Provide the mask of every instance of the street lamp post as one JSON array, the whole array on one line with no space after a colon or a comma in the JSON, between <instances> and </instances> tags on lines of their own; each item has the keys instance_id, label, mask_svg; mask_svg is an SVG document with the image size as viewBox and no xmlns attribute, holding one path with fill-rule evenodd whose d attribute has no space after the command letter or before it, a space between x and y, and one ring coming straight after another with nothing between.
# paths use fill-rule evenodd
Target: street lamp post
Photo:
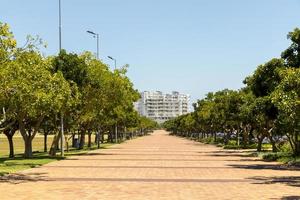
<instances>
[{"instance_id":1,"label":"street lamp post","mask_svg":"<svg viewBox=\"0 0 300 200\"><path fill-rule=\"evenodd\" d=\"M62 48L62 45L61 42L62 44L61 39L61 28L62 30L61 23L61 0L59 0L59 52L60 52Z\"/></svg>"},{"instance_id":2,"label":"street lamp post","mask_svg":"<svg viewBox=\"0 0 300 200\"><path fill-rule=\"evenodd\" d=\"M118 138L117 140L118 136L118 131L117 122L115 125L115 141L117 144L118 140ZM108 56L108 58L114 61L115 69L116 71L117 65L116 67L117 64L116 59L110 56Z\"/></svg>"},{"instance_id":3,"label":"street lamp post","mask_svg":"<svg viewBox=\"0 0 300 200\"><path fill-rule=\"evenodd\" d=\"M114 68L116 71L117 66L117 62L116 59L110 56L108 56L108 58L114 61Z\"/></svg>"},{"instance_id":4,"label":"street lamp post","mask_svg":"<svg viewBox=\"0 0 300 200\"><path fill-rule=\"evenodd\" d=\"M64 157L64 125L63 116L63 112L61 112L61 157ZM61 34L62 30L61 21L61 0L59 0L59 53L61 52L62 48L62 38ZM61 63L60 61L59 63Z\"/></svg>"},{"instance_id":5,"label":"street lamp post","mask_svg":"<svg viewBox=\"0 0 300 200\"><path fill-rule=\"evenodd\" d=\"M93 35L94 39L96 36L97 42L97 59L99 59L99 34L92 31L88 31L86 32L92 35Z\"/></svg>"}]
</instances>

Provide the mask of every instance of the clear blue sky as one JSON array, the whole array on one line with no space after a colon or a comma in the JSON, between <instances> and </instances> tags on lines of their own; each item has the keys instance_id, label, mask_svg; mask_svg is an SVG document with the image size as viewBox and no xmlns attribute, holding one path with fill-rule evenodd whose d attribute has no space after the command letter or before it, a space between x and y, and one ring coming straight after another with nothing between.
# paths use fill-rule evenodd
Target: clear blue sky
<instances>
[{"instance_id":1,"label":"clear blue sky","mask_svg":"<svg viewBox=\"0 0 300 200\"><path fill-rule=\"evenodd\" d=\"M242 80L254 71L256 66L280 55L281 51L288 47L289 43L286 37L287 33L296 27L300 27L300 0L253 0L249 1L233 0L105 0L62 0L63 14L63 46L66 50L78 53L87 50L96 51L95 40L84 31L89 30L101 33L100 57L106 63L111 64L113 63L105 57L109 55L117 58L119 66L130 63L129 76L138 90L160 90L166 92L175 90L192 95L193 100L204 97L207 92L226 88L237 89L243 86ZM20 45L24 43L27 34L38 35L48 43L48 48L44 51L48 55L56 54L58 50L58 0L2 0L0 10L0 21L9 23Z\"/></svg>"}]
</instances>

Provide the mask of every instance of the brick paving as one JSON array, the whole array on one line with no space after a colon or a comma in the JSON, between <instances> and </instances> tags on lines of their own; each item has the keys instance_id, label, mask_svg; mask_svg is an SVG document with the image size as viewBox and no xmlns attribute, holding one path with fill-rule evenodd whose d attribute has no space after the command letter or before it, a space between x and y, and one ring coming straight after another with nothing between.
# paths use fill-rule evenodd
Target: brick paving
<instances>
[{"instance_id":1,"label":"brick paving","mask_svg":"<svg viewBox=\"0 0 300 200\"><path fill-rule=\"evenodd\" d=\"M261 162L257 158L249 157L244 151L224 150L211 145L207 145L168 135L165 131L156 131L152 135L139 138L121 144L115 145L110 148L93 151L86 155L70 157L69 159L50 163L41 167L26 170L19 174L11 176L0 182L0 199L26 200L37 199L56 199L73 200L78 199L129 200L148 200L206 199L284 199L288 200L300 199L300 170L285 168L273 162Z\"/></svg>"}]
</instances>

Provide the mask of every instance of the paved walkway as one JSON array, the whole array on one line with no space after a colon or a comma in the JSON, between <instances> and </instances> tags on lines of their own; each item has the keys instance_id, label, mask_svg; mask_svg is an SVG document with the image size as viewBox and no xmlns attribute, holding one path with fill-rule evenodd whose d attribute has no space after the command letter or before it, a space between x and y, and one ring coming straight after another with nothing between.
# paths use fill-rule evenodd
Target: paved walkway
<instances>
[{"instance_id":1,"label":"paved walkway","mask_svg":"<svg viewBox=\"0 0 300 200\"><path fill-rule=\"evenodd\" d=\"M92 151L89 155L72 157L66 160L50 163L42 167L27 170L20 174L21 180L10 180L0 183L0 199L22 199L26 200L39 199L71 200L80 199L134 200L163 199L173 200L180 199L256 199L300 199L300 171L282 168L274 163L261 162L240 151L226 151L210 145L206 145L168 135L165 131L156 131L154 134L113 146L109 149Z\"/></svg>"}]
</instances>

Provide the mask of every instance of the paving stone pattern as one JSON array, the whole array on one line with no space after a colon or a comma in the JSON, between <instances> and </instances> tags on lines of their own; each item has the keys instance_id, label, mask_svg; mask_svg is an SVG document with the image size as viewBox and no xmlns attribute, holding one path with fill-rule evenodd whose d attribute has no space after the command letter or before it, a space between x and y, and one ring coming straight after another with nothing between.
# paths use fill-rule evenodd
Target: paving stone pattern
<instances>
[{"instance_id":1,"label":"paving stone pattern","mask_svg":"<svg viewBox=\"0 0 300 200\"><path fill-rule=\"evenodd\" d=\"M300 199L300 170L287 168L273 162L263 162L254 157L248 156L249 152L236 150L224 150L215 146L198 143L170 135L164 131L155 131L152 135L139 138L116 145L108 149L95 150L86 155L70 157L69 159L50 163L41 167L26 170L18 174L8 176L0 182L0 199L26 200L37 199L55 199L74 200L78 199L129 200L144 200L211 199L283 199L287 200Z\"/></svg>"}]
</instances>

